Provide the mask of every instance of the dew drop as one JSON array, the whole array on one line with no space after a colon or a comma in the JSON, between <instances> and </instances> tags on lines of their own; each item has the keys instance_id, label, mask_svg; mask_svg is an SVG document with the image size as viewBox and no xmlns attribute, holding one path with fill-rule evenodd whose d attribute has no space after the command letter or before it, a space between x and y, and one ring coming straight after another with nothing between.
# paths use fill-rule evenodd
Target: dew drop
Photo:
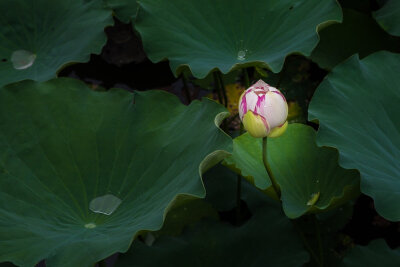
<instances>
[{"instance_id":1,"label":"dew drop","mask_svg":"<svg viewBox=\"0 0 400 267\"><path fill-rule=\"evenodd\" d=\"M241 61L245 60L246 58L246 51L244 50L240 50L237 55L237 59Z\"/></svg>"},{"instance_id":2,"label":"dew drop","mask_svg":"<svg viewBox=\"0 0 400 267\"><path fill-rule=\"evenodd\" d=\"M96 224L92 223L88 223L83 226L88 229L92 229L96 227Z\"/></svg>"},{"instance_id":3,"label":"dew drop","mask_svg":"<svg viewBox=\"0 0 400 267\"><path fill-rule=\"evenodd\" d=\"M120 205L122 201L117 197L113 195L109 194L95 198L90 202L89 206L90 210L96 213L99 213L107 215L111 215L118 207Z\"/></svg>"},{"instance_id":4,"label":"dew drop","mask_svg":"<svg viewBox=\"0 0 400 267\"><path fill-rule=\"evenodd\" d=\"M36 54L33 53L25 50L17 50L13 52L11 56L11 61L15 69L20 70L26 69L32 66L36 58Z\"/></svg>"}]
</instances>

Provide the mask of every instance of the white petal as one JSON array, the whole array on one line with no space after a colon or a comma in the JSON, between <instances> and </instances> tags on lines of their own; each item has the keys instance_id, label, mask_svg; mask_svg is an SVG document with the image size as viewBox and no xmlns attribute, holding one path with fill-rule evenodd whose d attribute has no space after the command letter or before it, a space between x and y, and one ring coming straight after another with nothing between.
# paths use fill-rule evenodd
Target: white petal
<instances>
[{"instance_id":1,"label":"white petal","mask_svg":"<svg viewBox=\"0 0 400 267\"><path fill-rule=\"evenodd\" d=\"M281 125L286 121L288 113L288 109L287 104L285 100L282 95L271 91L266 94L266 100L264 103L264 108L262 109L261 110L259 114L265 118L269 124L271 129Z\"/></svg>"},{"instance_id":2,"label":"white petal","mask_svg":"<svg viewBox=\"0 0 400 267\"><path fill-rule=\"evenodd\" d=\"M250 89L248 93L246 95L247 109L248 110L254 111L258 100L258 95L253 91L255 90Z\"/></svg>"}]
</instances>

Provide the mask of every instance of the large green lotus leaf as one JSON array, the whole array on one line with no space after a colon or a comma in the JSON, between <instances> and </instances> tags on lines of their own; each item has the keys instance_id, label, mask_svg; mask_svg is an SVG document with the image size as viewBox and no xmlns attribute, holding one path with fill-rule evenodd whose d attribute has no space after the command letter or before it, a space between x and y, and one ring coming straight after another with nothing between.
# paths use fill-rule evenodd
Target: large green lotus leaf
<instances>
[{"instance_id":1,"label":"large green lotus leaf","mask_svg":"<svg viewBox=\"0 0 400 267\"><path fill-rule=\"evenodd\" d=\"M389 33L396 36L400 36L400 2L397 0L387 0L383 7L374 13L374 16L377 21L381 26L384 29Z\"/></svg>"},{"instance_id":2,"label":"large green lotus leaf","mask_svg":"<svg viewBox=\"0 0 400 267\"><path fill-rule=\"evenodd\" d=\"M362 60L355 56L337 66L319 86L310 104L309 119L318 119L320 123L317 141L319 145L332 146L338 148L340 155L340 165L346 168L357 168L361 174L361 191L374 199L377 212L388 220L400 221L400 121L398 105L400 101L400 55L382 51L371 55Z\"/></svg>"},{"instance_id":3,"label":"large green lotus leaf","mask_svg":"<svg viewBox=\"0 0 400 267\"><path fill-rule=\"evenodd\" d=\"M116 265L117 267L144 266L272 266L302 266L309 258L291 222L283 213L279 204L268 198L245 180L242 184L242 198L247 204L252 215L250 219L237 228L226 222L220 222L212 220L204 220L195 225L186 228L182 235L178 237L162 237L156 240L150 247L136 240L127 254L121 256ZM236 175L226 168L218 168L219 174L217 178L214 174L213 179L230 180L236 181Z\"/></svg>"},{"instance_id":4,"label":"large green lotus leaf","mask_svg":"<svg viewBox=\"0 0 400 267\"><path fill-rule=\"evenodd\" d=\"M116 17L121 21L125 23L127 23L135 20L137 12L138 12L139 5L138 5L136 0L104 0L107 6L109 6L114 12Z\"/></svg>"},{"instance_id":5,"label":"large green lotus leaf","mask_svg":"<svg viewBox=\"0 0 400 267\"><path fill-rule=\"evenodd\" d=\"M160 91L135 92L134 96L126 91L114 90L107 92L95 92L79 81L68 79L56 79L45 83L23 82L0 88L0 262L9 261L22 266L31 266L45 258L48 266L92 266L96 262L118 251L123 252L127 250L136 233L141 230L157 230L162 226L164 210L178 193L204 197L204 189L200 176L207 169L225 156L232 140L216 126L226 114L224 108L211 100L195 101L189 106L182 105L176 96Z\"/></svg>"},{"instance_id":6,"label":"large green lotus leaf","mask_svg":"<svg viewBox=\"0 0 400 267\"><path fill-rule=\"evenodd\" d=\"M375 267L379 266L392 267L396 267L400 266L400 250L398 249L392 250L383 239L373 240L368 246L358 246L354 247L344 259L342 266L351 267Z\"/></svg>"},{"instance_id":7,"label":"large green lotus leaf","mask_svg":"<svg viewBox=\"0 0 400 267\"><path fill-rule=\"evenodd\" d=\"M341 9L335 0L311 0L307 1L289 0L268 0L264 1L252 0L168 0L142 0L138 2L141 7L136 18L135 26L142 36L145 50L152 61L157 62L165 58L169 59L171 68L176 74L180 73L182 65L188 65L196 78L204 78L212 69L217 68L227 74L232 68L257 65L270 68L273 72L279 72L287 55L295 52L309 55L318 42L317 30L323 24L341 20Z\"/></svg>"},{"instance_id":8,"label":"large green lotus leaf","mask_svg":"<svg viewBox=\"0 0 400 267\"><path fill-rule=\"evenodd\" d=\"M268 160L277 183L281 190L281 198L284 211L289 218L296 218L308 212L316 212L337 206L355 195L359 190L359 176L356 170L346 170L338 166L338 155L337 150L324 147L320 148L315 144L316 132L309 126L294 123L289 125L288 130L281 137L268 139ZM225 159L227 165L238 171L257 187L270 193L272 189L270 180L264 166L262 159L262 139L252 137L247 133L234 139L233 155Z\"/></svg>"},{"instance_id":9,"label":"large green lotus leaf","mask_svg":"<svg viewBox=\"0 0 400 267\"><path fill-rule=\"evenodd\" d=\"M386 33L371 16L366 14L349 9L343 9L343 23L330 25L320 31L320 36L321 40L311 54L310 58L322 68L331 69L338 64L357 52L362 58L372 53L382 50L386 50L394 52L400 52L400 38L397 38Z\"/></svg>"},{"instance_id":10,"label":"large green lotus leaf","mask_svg":"<svg viewBox=\"0 0 400 267\"><path fill-rule=\"evenodd\" d=\"M104 28L112 23L111 11L105 8L102 0L62 0L5 0L0 2L0 8L3 12L0 18L0 86L27 79L38 81L44 81L56 76L56 72L64 65L73 62L87 62L91 53L99 53L105 43L106 39Z\"/></svg>"}]
</instances>

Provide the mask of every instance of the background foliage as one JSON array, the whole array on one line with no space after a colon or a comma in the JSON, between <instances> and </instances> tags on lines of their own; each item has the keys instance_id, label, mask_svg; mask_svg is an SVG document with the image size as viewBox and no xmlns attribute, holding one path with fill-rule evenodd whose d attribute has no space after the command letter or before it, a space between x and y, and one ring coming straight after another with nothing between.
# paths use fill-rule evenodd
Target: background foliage
<instances>
[{"instance_id":1,"label":"background foliage","mask_svg":"<svg viewBox=\"0 0 400 267\"><path fill-rule=\"evenodd\" d=\"M400 121L397 110L400 84L400 3L394 0L268 0L264 1L226 0L130 0L5 0L0 2L0 9L5 11L0 18L0 266L175 266L265 266L397 266L400 259L400 212L399 199ZM290 126L282 137L269 140L267 150L278 192L274 191L262 160L262 142L243 132L238 115L237 102L242 92L259 78L280 89L288 101Z\"/></svg>"}]
</instances>

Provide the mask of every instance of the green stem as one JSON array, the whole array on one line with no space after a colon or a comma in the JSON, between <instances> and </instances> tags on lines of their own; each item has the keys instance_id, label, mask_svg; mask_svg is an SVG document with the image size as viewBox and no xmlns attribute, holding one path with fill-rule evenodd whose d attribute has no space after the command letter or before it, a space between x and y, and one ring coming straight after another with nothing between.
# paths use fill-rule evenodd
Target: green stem
<instances>
[{"instance_id":1,"label":"green stem","mask_svg":"<svg viewBox=\"0 0 400 267\"><path fill-rule=\"evenodd\" d=\"M286 59L283 66L283 67L279 76L278 82L277 83L275 87L278 89L279 89L282 81L286 72Z\"/></svg>"},{"instance_id":2,"label":"green stem","mask_svg":"<svg viewBox=\"0 0 400 267\"><path fill-rule=\"evenodd\" d=\"M217 74L220 85L221 90L224 100L224 104L226 108L228 104L228 100L225 87L222 76L221 72L218 71Z\"/></svg>"},{"instance_id":3,"label":"green stem","mask_svg":"<svg viewBox=\"0 0 400 267\"><path fill-rule=\"evenodd\" d=\"M278 198L280 199L280 191L276 183L275 177L274 177L270 166L268 161L267 154L267 137L264 137L263 139L262 146L263 162L269 177L270 177L271 183L274 190Z\"/></svg>"},{"instance_id":4,"label":"green stem","mask_svg":"<svg viewBox=\"0 0 400 267\"><path fill-rule=\"evenodd\" d=\"M222 94L221 96L220 84L218 80L218 77L217 72L213 72L214 84L215 87L217 92L218 97L218 101L222 104L224 104L223 101Z\"/></svg>"},{"instance_id":5,"label":"green stem","mask_svg":"<svg viewBox=\"0 0 400 267\"><path fill-rule=\"evenodd\" d=\"M241 183L242 177L239 173L237 176L237 188L236 203L237 207L236 212L236 217L238 224L240 224L241 218ZM239 136L243 134L244 132L244 128L242 123L240 121Z\"/></svg>"},{"instance_id":6,"label":"green stem","mask_svg":"<svg viewBox=\"0 0 400 267\"><path fill-rule=\"evenodd\" d=\"M299 235L302 240L303 243L306 248L314 259L317 264L322 267L322 265L318 257L312 248L309 244L306 238L300 228L297 224L295 220L292 220L293 224Z\"/></svg>"},{"instance_id":7,"label":"green stem","mask_svg":"<svg viewBox=\"0 0 400 267\"><path fill-rule=\"evenodd\" d=\"M183 82L183 89L185 93L186 98L188 102L188 104L190 104L192 100L191 99L190 93L188 87L186 78L184 74L182 73L181 77Z\"/></svg>"},{"instance_id":8,"label":"green stem","mask_svg":"<svg viewBox=\"0 0 400 267\"><path fill-rule=\"evenodd\" d=\"M250 87L250 83L249 76L247 68L243 68L244 84L245 82L244 86L245 84L246 89Z\"/></svg>"},{"instance_id":9,"label":"green stem","mask_svg":"<svg viewBox=\"0 0 400 267\"><path fill-rule=\"evenodd\" d=\"M241 183L242 177L241 175L237 175L237 186L236 203L237 207L236 210L236 217L238 224L240 224L241 218ZM247 68L243 68L243 71L244 83L246 87L246 90L249 86L250 87L249 77L248 73ZM244 132L244 128L242 123L240 123L239 135L242 135ZM223 88L225 88L223 82L222 77L219 73L220 84L221 83Z\"/></svg>"}]
</instances>

